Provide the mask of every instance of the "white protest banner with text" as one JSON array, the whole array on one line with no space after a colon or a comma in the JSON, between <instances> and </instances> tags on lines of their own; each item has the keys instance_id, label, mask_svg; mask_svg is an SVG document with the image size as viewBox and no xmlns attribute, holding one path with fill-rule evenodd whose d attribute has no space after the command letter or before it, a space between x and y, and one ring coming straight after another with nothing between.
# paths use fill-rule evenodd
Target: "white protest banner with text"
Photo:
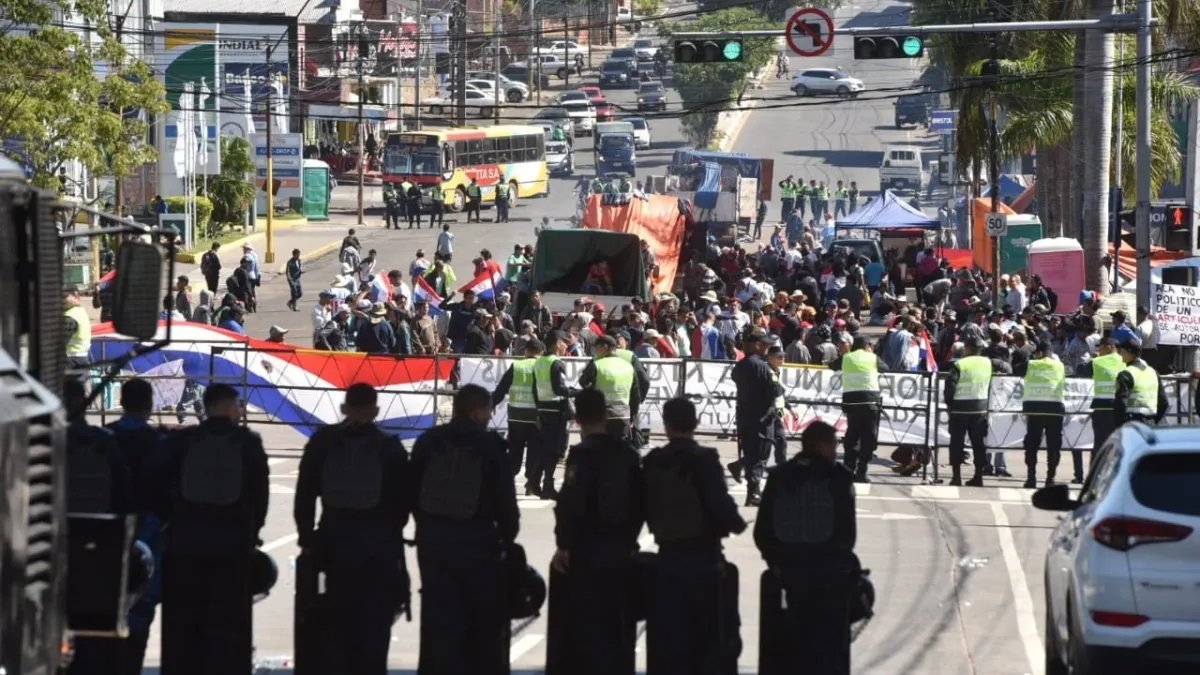
<instances>
[{"instance_id":1,"label":"white protest banner with text","mask_svg":"<svg viewBox=\"0 0 1200 675\"><path fill-rule=\"evenodd\" d=\"M1159 344L1175 345L1200 346L1200 290L1190 286L1163 284L1154 284L1152 288L1151 311L1155 316L1160 335Z\"/></svg>"}]
</instances>

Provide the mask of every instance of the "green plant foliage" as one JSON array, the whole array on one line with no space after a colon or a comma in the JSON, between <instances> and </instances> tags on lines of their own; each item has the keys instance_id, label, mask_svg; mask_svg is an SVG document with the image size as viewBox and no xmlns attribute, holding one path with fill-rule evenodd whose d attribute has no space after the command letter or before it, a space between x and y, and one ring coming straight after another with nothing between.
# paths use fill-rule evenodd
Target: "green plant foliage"
<instances>
[{"instance_id":1,"label":"green plant foliage","mask_svg":"<svg viewBox=\"0 0 1200 675\"><path fill-rule=\"evenodd\" d=\"M155 157L153 149L144 142L148 130L147 115L166 111L163 88L145 63L131 58L109 27L108 4L97 0L84 0L72 3L61 0L0 0L0 127L0 138L19 140L34 174L33 183L49 188L58 188L56 173L65 162L75 160L94 173L124 176ZM86 25L94 27L88 40L80 28ZM67 17L56 25L56 14Z\"/></svg>"},{"instance_id":2,"label":"green plant foliage","mask_svg":"<svg viewBox=\"0 0 1200 675\"><path fill-rule=\"evenodd\" d=\"M712 64L676 64L675 83L686 112L681 119L681 126L689 141L700 147L708 146L713 139L719 115L724 110L736 109L747 83L748 76L767 65L776 56L777 50L774 38L749 38L744 41L743 60L739 62ZM689 32L729 32L778 28L777 23L758 11L744 8L731 8L703 14L686 26ZM670 39L671 27L664 27L661 32Z\"/></svg>"},{"instance_id":3,"label":"green plant foliage","mask_svg":"<svg viewBox=\"0 0 1200 675\"><path fill-rule=\"evenodd\" d=\"M221 153L222 161L221 170L218 175L206 177L203 186L204 194L211 200L213 223L218 226L244 223L249 206L256 195L256 185L247 177L254 174L255 166L251 155L252 149L250 143L245 139L227 136L221 138Z\"/></svg>"},{"instance_id":4,"label":"green plant foliage","mask_svg":"<svg viewBox=\"0 0 1200 675\"><path fill-rule=\"evenodd\" d=\"M196 211L196 231L204 236L209 234L209 227L214 209L214 204L208 197L200 196L190 198L182 196L171 196L165 198L169 213L184 213L189 200L194 200Z\"/></svg>"}]
</instances>

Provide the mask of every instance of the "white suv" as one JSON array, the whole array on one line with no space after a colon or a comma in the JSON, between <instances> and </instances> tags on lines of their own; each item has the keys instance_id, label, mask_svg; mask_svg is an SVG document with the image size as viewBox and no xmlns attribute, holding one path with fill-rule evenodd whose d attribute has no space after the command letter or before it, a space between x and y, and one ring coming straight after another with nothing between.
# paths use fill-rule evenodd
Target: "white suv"
<instances>
[{"instance_id":1,"label":"white suv","mask_svg":"<svg viewBox=\"0 0 1200 675\"><path fill-rule=\"evenodd\" d=\"M1196 673L1200 659L1200 426L1151 427L1135 423L1120 427L1096 455L1078 498L1072 500L1066 485L1049 486L1034 493L1033 504L1039 508L1066 512L1051 536L1045 566L1047 675L1093 675L1134 673L1151 664L1189 666Z\"/></svg>"},{"instance_id":2,"label":"white suv","mask_svg":"<svg viewBox=\"0 0 1200 675\"><path fill-rule=\"evenodd\" d=\"M836 95L843 98L852 97L857 97L865 88L863 81L849 75L838 69L822 68L805 70L795 75L790 88L798 96L823 95Z\"/></svg>"}]
</instances>

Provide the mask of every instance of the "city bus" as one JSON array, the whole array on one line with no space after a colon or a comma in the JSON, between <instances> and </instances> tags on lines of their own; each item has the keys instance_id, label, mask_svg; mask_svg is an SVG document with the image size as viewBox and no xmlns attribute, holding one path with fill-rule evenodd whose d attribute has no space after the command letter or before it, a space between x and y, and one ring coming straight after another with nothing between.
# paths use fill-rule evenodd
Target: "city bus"
<instances>
[{"instance_id":1,"label":"city bus","mask_svg":"<svg viewBox=\"0 0 1200 675\"><path fill-rule=\"evenodd\" d=\"M549 190L549 174L546 162L544 129L539 126L515 125L499 125L490 127L439 129L390 133L387 138L382 161L382 180L391 183L400 183L406 179L422 187L440 184L448 209L461 212L465 206L467 187L474 178L480 184L483 205L493 204L495 186L502 181L510 186L510 203L518 198L546 196Z\"/></svg>"}]
</instances>

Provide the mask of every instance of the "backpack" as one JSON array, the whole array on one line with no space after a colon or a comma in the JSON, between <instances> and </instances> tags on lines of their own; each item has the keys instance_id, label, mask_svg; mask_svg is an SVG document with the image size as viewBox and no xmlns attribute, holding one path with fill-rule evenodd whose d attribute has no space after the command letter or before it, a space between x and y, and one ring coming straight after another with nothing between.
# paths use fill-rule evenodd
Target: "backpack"
<instances>
[{"instance_id":1,"label":"backpack","mask_svg":"<svg viewBox=\"0 0 1200 675\"><path fill-rule=\"evenodd\" d=\"M203 275L208 276L217 273L219 269L214 269L213 260L216 256L211 250L202 256L201 263L201 271Z\"/></svg>"},{"instance_id":2,"label":"backpack","mask_svg":"<svg viewBox=\"0 0 1200 675\"><path fill-rule=\"evenodd\" d=\"M236 504L241 497L244 478L244 463L242 445L232 435L220 436L211 436L201 433L194 433L183 458L180 482L180 494L184 501L195 505L226 507Z\"/></svg>"},{"instance_id":3,"label":"backpack","mask_svg":"<svg viewBox=\"0 0 1200 675\"><path fill-rule=\"evenodd\" d=\"M1056 310L1058 302L1058 296L1053 290L1048 287L1043 287L1046 293L1049 304L1049 309L1051 313L1054 313Z\"/></svg>"},{"instance_id":4,"label":"backpack","mask_svg":"<svg viewBox=\"0 0 1200 675\"><path fill-rule=\"evenodd\" d=\"M473 518L478 510L483 484L483 458L477 443L478 437L459 438L443 435L435 441L422 477L420 491L418 498L420 507L426 514L454 520L463 521Z\"/></svg>"},{"instance_id":5,"label":"backpack","mask_svg":"<svg viewBox=\"0 0 1200 675\"><path fill-rule=\"evenodd\" d=\"M701 500L690 470L685 465L652 465L644 466L644 478L646 485L646 518L649 527L659 545L683 541L700 536L704 530L704 514Z\"/></svg>"},{"instance_id":6,"label":"backpack","mask_svg":"<svg viewBox=\"0 0 1200 675\"><path fill-rule=\"evenodd\" d=\"M379 505L382 497L383 463L379 452L372 442L378 438L372 435L349 444L331 448L325 458L321 472L321 491L323 508L329 508L364 511L372 509Z\"/></svg>"},{"instance_id":7,"label":"backpack","mask_svg":"<svg viewBox=\"0 0 1200 675\"><path fill-rule=\"evenodd\" d=\"M792 467L788 467L790 475L785 474L777 477L779 488L772 510L773 531L776 538L784 544L818 544L826 542L833 536L835 527L834 504L830 478L826 476L812 476L798 483L796 473Z\"/></svg>"},{"instance_id":8,"label":"backpack","mask_svg":"<svg viewBox=\"0 0 1200 675\"><path fill-rule=\"evenodd\" d=\"M67 506L68 512L81 513L110 513L113 508L113 490L114 478L109 456L101 448L101 433L91 429L70 432L68 447Z\"/></svg>"}]
</instances>

